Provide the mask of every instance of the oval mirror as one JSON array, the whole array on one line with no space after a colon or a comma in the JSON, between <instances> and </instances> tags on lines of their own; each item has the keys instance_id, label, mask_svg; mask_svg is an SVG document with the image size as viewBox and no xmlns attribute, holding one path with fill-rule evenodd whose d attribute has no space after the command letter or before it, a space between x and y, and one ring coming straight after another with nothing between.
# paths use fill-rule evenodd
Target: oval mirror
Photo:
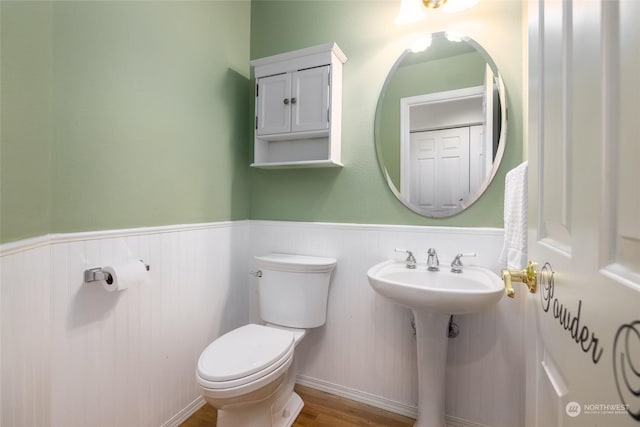
<instances>
[{"instance_id":1,"label":"oval mirror","mask_svg":"<svg viewBox=\"0 0 640 427\"><path fill-rule=\"evenodd\" d=\"M391 190L400 201L413 211L428 217L448 217L463 211L477 200L487 188L497 172L506 144L506 95L498 69L485 50L476 42L468 37L446 33L434 33L422 41L422 50L407 50L397 60L386 79L378 101L375 122L375 145L379 164Z\"/></svg>"}]
</instances>

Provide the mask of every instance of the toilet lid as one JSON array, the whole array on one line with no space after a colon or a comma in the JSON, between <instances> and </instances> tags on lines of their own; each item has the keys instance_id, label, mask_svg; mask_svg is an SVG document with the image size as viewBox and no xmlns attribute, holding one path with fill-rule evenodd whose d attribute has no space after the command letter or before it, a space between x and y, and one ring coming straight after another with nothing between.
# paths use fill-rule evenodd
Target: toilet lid
<instances>
[{"instance_id":1,"label":"toilet lid","mask_svg":"<svg viewBox=\"0 0 640 427\"><path fill-rule=\"evenodd\" d=\"M234 330L218 338L207 347L200 356L198 363L198 373L201 378L214 382L234 380L248 376L262 370L266 374L271 371L265 368L272 366L274 370L280 365L275 363L282 359L294 346L294 334L289 331L253 324L249 324Z\"/></svg>"}]
</instances>

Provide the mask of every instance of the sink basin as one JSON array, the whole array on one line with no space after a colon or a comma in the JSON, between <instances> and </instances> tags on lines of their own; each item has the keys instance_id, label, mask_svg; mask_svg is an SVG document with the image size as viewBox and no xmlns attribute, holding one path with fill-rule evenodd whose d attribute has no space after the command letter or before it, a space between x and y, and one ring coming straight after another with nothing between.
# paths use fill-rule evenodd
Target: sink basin
<instances>
[{"instance_id":1,"label":"sink basin","mask_svg":"<svg viewBox=\"0 0 640 427\"><path fill-rule=\"evenodd\" d=\"M452 273L449 266L441 264L440 271L435 272L427 271L425 266L418 265L416 269L407 269L404 261L389 260L378 264L369 269L367 273L370 284L374 290L398 304L416 310L423 310L445 314L463 314L479 312L494 306L501 298L504 292L504 286L502 280L493 272L483 267L471 266L464 266L463 273Z\"/></svg>"}]
</instances>

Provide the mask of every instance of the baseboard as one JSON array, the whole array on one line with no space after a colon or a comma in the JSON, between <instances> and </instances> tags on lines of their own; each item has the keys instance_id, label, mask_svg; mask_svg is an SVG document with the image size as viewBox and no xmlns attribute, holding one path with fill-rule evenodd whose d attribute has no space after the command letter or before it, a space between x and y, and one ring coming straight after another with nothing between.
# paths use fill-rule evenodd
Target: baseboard
<instances>
[{"instance_id":1,"label":"baseboard","mask_svg":"<svg viewBox=\"0 0 640 427\"><path fill-rule=\"evenodd\" d=\"M481 424L469 421L459 418L447 415L446 420L446 427L490 427L483 424Z\"/></svg>"},{"instance_id":2,"label":"baseboard","mask_svg":"<svg viewBox=\"0 0 640 427\"><path fill-rule=\"evenodd\" d=\"M184 408L163 424L161 427L177 427L185 421L198 410L207 403L202 396L198 396L197 398Z\"/></svg>"},{"instance_id":3,"label":"baseboard","mask_svg":"<svg viewBox=\"0 0 640 427\"><path fill-rule=\"evenodd\" d=\"M302 375L298 375L296 379L296 383L305 386L332 394L382 409L395 413L413 418L417 417L417 407L405 404L357 390L340 385L331 383L326 381Z\"/></svg>"},{"instance_id":4,"label":"baseboard","mask_svg":"<svg viewBox=\"0 0 640 427\"><path fill-rule=\"evenodd\" d=\"M308 387L376 407L384 410L412 418L417 418L417 407L405 404L360 391L322 380L302 375L298 375L295 383ZM469 421L448 415L446 418L446 427L490 427L485 425Z\"/></svg>"}]
</instances>

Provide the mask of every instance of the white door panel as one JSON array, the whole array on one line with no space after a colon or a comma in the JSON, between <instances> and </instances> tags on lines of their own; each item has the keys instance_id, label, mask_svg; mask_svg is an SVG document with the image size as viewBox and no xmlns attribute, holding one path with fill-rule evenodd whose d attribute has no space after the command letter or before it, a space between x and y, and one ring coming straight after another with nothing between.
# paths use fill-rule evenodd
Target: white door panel
<instances>
[{"instance_id":1,"label":"white door panel","mask_svg":"<svg viewBox=\"0 0 640 427\"><path fill-rule=\"evenodd\" d=\"M485 153L484 158L485 163L482 167L482 178L480 182L484 181L484 176L488 175L493 166L493 157L494 133L498 131L494 127L494 115L498 99L494 98L495 82L495 76L488 62L485 68L485 75L483 99L484 124L482 127L482 132L484 145L482 151Z\"/></svg>"},{"instance_id":2,"label":"white door panel","mask_svg":"<svg viewBox=\"0 0 640 427\"><path fill-rule=\"evenodd\" d=\"M541 63L545 77L542 81L542 95L545 101L543 113L543 121L545 125L542 130L543 134L544 147L542 151L544 172L541 176L544 182L545 197L541 201L541 225L540 231L548 243L570 254L571 223L569 210L572 195L569 185L570 170L571 166L569 152L572 144L568 129L570 120L568 113L571 101L568 97L570 87L568 79L572 77L568 73L569 66L563 55L570 52L571 34L569 25L564 25L566 20L570 20L570 2L550 1L543 10L545 30L542 34L544 47Z\"/></svg>"},{"instance_id":3,"label":"white door panel","mask_svg":"<svg viewBox=\"0 0 640 427\"><path fill-rule=\"evenodd\" d=\"M476 125L469 128L470 133L469 152L469 169L470 193L475 194L480 188L489 174L491 167L487 168L487 157L489 160L489 166L491 166L491 141L487 144L487 138L484 132L486 127L482 125Z\"/></svg>"},{"instance_id":4,"label":"white door panel","mask_svg":"<svg viewBox=\"0 0 640 427\"><path fill-rule=\"evenodd\" d=\"M632 0L614 1L561 1L532 0L529 4L529 133L529 257L541 264L550 263L539 277L537 294L528 294L526 319L527 353L527 402L526 423L527 427L584 426L617 427L640 425L640 252L640 177L637 124L640 113L640 38L637 26L640 21L640 3Z\"/></svg>"},{"instance_id":5,"label":"white door panel","mask_svg":"<svg viewBox=\"0 0 640 427\"><path fill-rule=\"evenodd\" d=\"M618 25L620 29L618 40L621 54L619 60L621 65L615 71L617 75L612 76L613 84L617 81L618 99L612 109L616 116L610 116L613 122L617 116L619 121L613 125L619 127L617 165L614 159L607 174L616 178L613 182L614 188L609 188L605 191L615 191L617 186L618 199L615 214L609 214L615 218L617 229L612 261L627 270L624 274L628 276L635 275L632 281L637 282L640 270L640 184L637 171L640 160L640 142L638 136L638 130L640 114L640 85L637 81L640 77L640 54L637 49L640 44L640 32L638 28L638 19L640 15L640 3L631 0L619 3L619 17L617 22L610 22L609 25Z\"/></svg>"}]
</instances>

